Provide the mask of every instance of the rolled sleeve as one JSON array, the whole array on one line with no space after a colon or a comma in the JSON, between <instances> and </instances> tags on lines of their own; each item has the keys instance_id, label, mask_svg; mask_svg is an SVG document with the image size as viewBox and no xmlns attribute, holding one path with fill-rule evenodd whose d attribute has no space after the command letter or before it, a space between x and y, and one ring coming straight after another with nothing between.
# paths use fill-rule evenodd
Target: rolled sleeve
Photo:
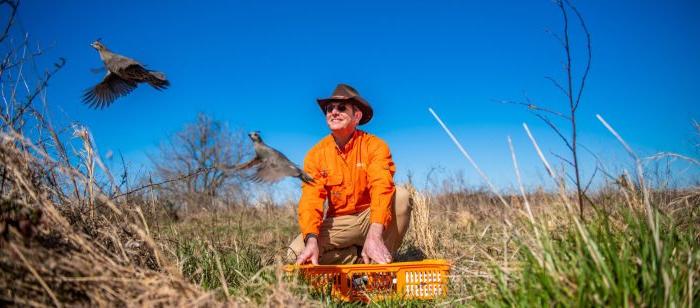
<instances>
[{"instance_id":1,"label":"rolled sleeve","mask_svg":"<svg viewBox=\"0 0 700 308\"><path fill-rule=\"evenodd\" d=\"M395 186L393 178L396 169L389 148L385 142L378 138L368 145L369 155L369 160L367 168L371 200L370 205L370 223L381 223L386 229L392 220L391 213L392 199L395 192Z\"/></svg>"},{"instance_id":2,"label":"rolled sleeve","mask_svg":"<svg viewBox=\"0 0 700 308\"><path fill-rule=\"evenodd\" d=\"M313 183L302 183L302 193L298 207L298 219L301 231L304 237L310 233L319 234L322 221L323 211L323 204L326 197L326 191L324 187L325 179L320 176L320 171L317 164L317 159L312 151L306 157L304 163L304 170L309 174L313 176L315 180Z\"/></svg>"}]
</instances>

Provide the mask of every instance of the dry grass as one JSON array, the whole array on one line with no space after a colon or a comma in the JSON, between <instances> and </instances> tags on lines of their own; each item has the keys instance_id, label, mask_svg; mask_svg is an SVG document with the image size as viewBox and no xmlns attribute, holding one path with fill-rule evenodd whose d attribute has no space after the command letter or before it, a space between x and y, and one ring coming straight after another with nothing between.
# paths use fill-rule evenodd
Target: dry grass
<instances>
[{"instance_id":1,"label":"dry grass","mask_svg":"<svg viewBox=\"0 0 700 308\"><path fill-rule=\"evenodd\" d=\"M1 149L0 159L7 173L2 211L4 235L0 252L0 266L2 270L2 301L35 305L50 305L85 304L110 305L119 303L129 305L182 305L213 301L211 295L186 281L177 272L168 270L137 208L115 203L95 187L91 165L87 175L77 169L54 160L44 151L20 135L0 134ZM59 183L76 181L79 194L75 196L64 194L63 187L47 185L46 176Z\"/></svg>"},{"instance_id":2,"label":"dry grass","mask_svg":"<svg viewBox=\"0 0 700 308\"><path fill-rule=\"evenodd\" d=\"M317 297L294 282L286 281L278 270L285 247L298 232L292 204L252 208L230 206L228 210L202 212L175 219L158 211L166 202L146 194L111 201L102 188L113 186L100 184L86 170L61 163L20 135L2 134L1 162L8 170L6 189L3 195L3 237L0 252L2 299L5 303L37 306L54 305L120 305L133 306L184 305L188 306L247 305L276 306L280 305L311 306L324 304ZM498 198L484 191L449 188L433 192L411 190L413 198L413 214L410 228L399 255L399 259L445 258L453 262L450 296L433 304L471 304L488 302L499 294L499 284L516 285L524 263L522 248L537 256L548 251L533 234L533 226L525 204L527 199L537 230L554 238L564 239L570 230L576 215L571 215L560 196L539 192L530 193L524 196L504 195L510 206L504 209ZM698 190L658 191L650 193L651 203L664 202L663 211L677 218L679 228L694 228L698 221L697 210ZM619 205L626 204L641 213L645 208L637 206L641 193L633 187L611 186L591 198L597 203L605 206L612 225L619 229L629 228Z\"/></svg>"},{"instance_id":3,"label":"dry grass","mask_svg":"<svg viewBox=\"0 0 700 308\"><path fill-rule=\"evenodd\" d=\"M161 306L276 305L308 306L337 304L292 281L285 280L279 271L286 246L297 233L295 200L255 207L230 204L184 215L174 214L172 203L177 201L153 187L125 196L100 160L88 130L76 127L74 138L81 145L71 157L54 144L38 143L12 130L0 132L0 162L3 166L0 230L0 300L4 304L40 306L87 305ZM647 217L648 204L657 211L657 229L652 229L654 248L642 245L640 249L662 257L675 246L683 250L662 258L649 259L664 266L660 273L664 300L640 296L630 300L635 303L677 303L699 289L692 279L698 275L697 253L700 192L697 187L680 190L643 188L630 181L607 185L589 197L595 205L586 214L588 223L581 221L571 208L574 196L566 193L522 192L497 196L485 190L450 186L461 181L449 181L438 191L418 191L412 187L413 211L410 229L396 259L444 258L453 262L449 297L429 304L443 305L492 303L512 305L515 297L528 304L540 299L535 291L520 291L530 269L545 266L549 276L572 290L581 290L583 277L610 285L615 278L608 268L610 260L628 261L626 256L619 256L610 247L635 245L595 228L601 221L610 229L629 238L646 236L645 225L637 225L630 218ZM592 266L587 272L574 272L556 262L573 258L585 263L591 256ZM554 295L555 303L575 304L572 291ZM666 238L664 234L676 234L681 238L692 236L694 246ZM683 289L672 281L678 275L690 279ZM614 293L610 299L584 303L619 303ZM572 249L578 254L560 256ZM631 278L638 274L629 268Z\"/></svg>"}]
</instances>

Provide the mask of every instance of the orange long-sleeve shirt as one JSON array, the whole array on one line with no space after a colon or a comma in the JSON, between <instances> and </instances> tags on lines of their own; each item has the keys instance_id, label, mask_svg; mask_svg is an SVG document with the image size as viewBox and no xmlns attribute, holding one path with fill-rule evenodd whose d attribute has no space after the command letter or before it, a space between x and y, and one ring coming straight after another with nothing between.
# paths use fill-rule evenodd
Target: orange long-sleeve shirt
<instances>
[{"instance_id":1,"label":"orange long-sleeve shirt","mask_svg":"<svg viewBox=\"0 0 700 308\"><path fill-rule=\"evenodd\" d=\"M310 233L318 234L323 217L323 204L327 197L329 201L327 216L331 217L358 213L370 207L370 223L382 223L386 229L391 221L391 200L395 190L393 179L395 168L390 151L386 143L377 137L357 129L343 149L338 148L331 134L324 138L309 151L304 161L304 170L314 178L315 182L311 184L302 183L302 194L299 204L298 217L301 230L304 237Z\"/></svg>"}]
</instances>

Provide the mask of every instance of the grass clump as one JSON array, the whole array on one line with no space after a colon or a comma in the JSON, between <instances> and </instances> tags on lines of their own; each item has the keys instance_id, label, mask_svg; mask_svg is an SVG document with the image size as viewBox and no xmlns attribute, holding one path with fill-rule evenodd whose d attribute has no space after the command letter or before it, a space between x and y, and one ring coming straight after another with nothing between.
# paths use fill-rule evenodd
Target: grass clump
<instances>
[{"instance_id":1,"label":"grass clump","mask_svg":"<svg viewBox=\"0 0 700 308\"><path fill-rule=\"evenodd\" d=\"M652 228L644 214L623 206L613 213L599 212L580 230L568 223L568 228L559 233L551 233L541 229L542 236L527 243L523 241L521 245L520 272L511 274L496 268L498 291L485 301L489 306L685 306L700 305L700 287L694 280L700 272L700 249L698 245L697 226L677 228L673 219L656 213L655 227L659 229L659 239L655 239Z\"/></svg>"}]
</instances>

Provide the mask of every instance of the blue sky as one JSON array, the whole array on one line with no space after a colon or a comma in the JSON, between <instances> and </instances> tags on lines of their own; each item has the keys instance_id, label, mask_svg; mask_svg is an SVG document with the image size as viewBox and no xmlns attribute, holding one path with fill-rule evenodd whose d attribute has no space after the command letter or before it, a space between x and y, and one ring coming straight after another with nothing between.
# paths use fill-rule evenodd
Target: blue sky
<instances>
[{"instance_id":1,"label":"blue sky","mask_svg":"<svg viewBox=\"0 0 700 308\"><path fill-rule=\"evenodd\" d=\"M544 172L521 126L526 121L551 161L558 161L550 153L565 153L560 141L542 122L518 106L498 103L493 100L522 100L526 96L544 107L565 111L566 101L544 77L551 76L563 81L563 51L546 29L560 33L562 21L558 8L549 1L303 1L167 1L22 1L19 18L22 26L38 44L51 47L42 61L49 62L65 56L69 64L52 80L47 94L56 121L79 121L91 129L100 151L121 151L134 168L142 168L149 163L144 153L155 150L158 144L203 111L237 129L261 131L266 141L300 164L307 150L328 132L314 99L329 95L339 81L354 85L375 108L375 118L362 128L388 141L398 166L397 181L404 181L410 169L420 183L432 167L450 173L462 170L469 184L482 183L426 109L432 106L499 187L509 187L515 180L506 138L512 136L526 182L532 187L545 182ZM672 151L697 157L691 120L700 118L697 89L700 84L700 1L610 1L594 0L576 2L589 26L593 41L593 64L579 112L580 141L603 158L611 169L625 167L630 162L621 147L595 118L595 113L604 116L642 156L659 151ZM149 68L165 72L173 86L163 93L144 86L102 111L90 110L80 102L82 91L101 80L89 70L101 65L97 52L88 45L98 37L111 49L146 63ZM583 60L580 31L573 31L575 65ZM692 174L696 170L676 161L680 174ZM590 176L591 156L584 154L585 174Z\"/></svg>"}]
</instances>

